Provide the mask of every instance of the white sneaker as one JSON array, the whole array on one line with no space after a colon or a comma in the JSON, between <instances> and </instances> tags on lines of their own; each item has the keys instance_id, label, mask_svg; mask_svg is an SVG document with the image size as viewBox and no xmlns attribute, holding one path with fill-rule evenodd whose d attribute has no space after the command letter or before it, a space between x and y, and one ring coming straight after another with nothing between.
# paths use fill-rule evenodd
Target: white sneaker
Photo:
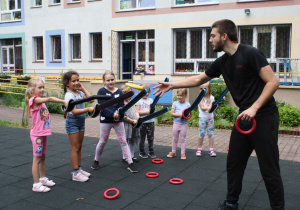
<instances>
[{"instance_id":1,"label":"white sneaker","mask_svg":"<svg viewBox=\"0 0 300 210\"><path fill-rule=\"evenodd\" d=\"M92 174L81 169L80 170L79 172L85 176L88 177L92 176L90 175Z\"/></svg>"},{"instance_id":2,"label":"white sneaker","mask_svg":"<svg viewBox=\"0 0 300 210\"><path fill-rule=\"evenodd\" d=\"M200 157L202 153L202 152L199 148L196 152L196 156Z\"/></svg>"},{"instance_id":3,"label":"white sneaker","mask_svg":"<svg viewBox=\"0 0 300 210\"><path fill-rule=\"evenodd\" d=\"M36 183L38 184L33 184L33 186L32 191L37 192L49 192L51 189L46 186L43 186L42 183Z\"/></svg>"},{"instance_id":4,"label":"white sneaker","mask_svg":"<svg viewBox=\"0 0 300 210\"><path fill-rule=\"evenodd\" d=\"M77 175L74 175L74 173L72 173L72 180L74 181L85 182L89 180L89 178L84 175L80 172L78 172Z\"/></svg>"},{"instance_id":5,"label":"white sneaker","mask_svg":"<svg viewBox=\"0 0 300 210\"><path fill-rule=\"evenodd\" d=\"M212 149L209 153L211 157L216 157L216 152L213 150Z\"/></svg>"},{"instance_id":6,"label":"white sneaker","mask_svg":"<svg viewBox=\"0 0 300 210\"><path fill-rule=\"evenodd\" d=\"M46 177L42 179L40 179L40 182L45 186L53 186L56 184L52 181L54 180L50 180Z\"/></svg>"}]
</instances>

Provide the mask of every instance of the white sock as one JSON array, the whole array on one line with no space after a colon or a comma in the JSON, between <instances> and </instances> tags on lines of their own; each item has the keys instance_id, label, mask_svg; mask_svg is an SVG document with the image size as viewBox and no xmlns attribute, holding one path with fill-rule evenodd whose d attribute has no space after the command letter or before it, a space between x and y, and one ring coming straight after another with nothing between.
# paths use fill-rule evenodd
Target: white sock
<instances>
[{"instance_id":1,"label":"white sock","mask_svg":"<svg viewBox=\"0 0 300 210\"><path fill-rule=\"evenodd\" d=\"M41 181L46 179L46 177L41 178L39 179L40 181L41 183Z\"/></svg>"},{"instance_id":2,"label":"white sock","mask_svg":"<svg viewBox=\"0 0 300 210\"><path fill-rule=\"evenodd\" d=\"M42 183L40 182L38 183L34 183L33 186L36 186Z\"/></svg>"},{"instance_id":3,"label":"white sock","mask_svg":"<svg viewBox=\"0 0 300 210\"><path fill-rule=\"evenodd\" d=\"M213 148L210 148L210 151L213 151Z\"/></svg>"},{"instance_id":4,"label":"white sock","mask_svg":"<svg viewBox=\"0 0 300 210\"><path fill-rule=\"evenodd\" d=\"M202 150L202 147L198 147L198 150Z\"/></svg>"}]
</instances>

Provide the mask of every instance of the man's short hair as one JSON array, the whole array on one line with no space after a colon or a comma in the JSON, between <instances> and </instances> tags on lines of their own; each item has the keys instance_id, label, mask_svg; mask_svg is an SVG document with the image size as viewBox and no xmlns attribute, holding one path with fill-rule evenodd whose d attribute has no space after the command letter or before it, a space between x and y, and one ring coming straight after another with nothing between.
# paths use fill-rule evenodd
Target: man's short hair
<instances>
[{"instance_id":1,"label":"man's short hair","mask_svg":"<svg viewBox=\"0 0 300 210\"><path fill-rule=\"evenodd\" d=\"M225 19L217 21L212 24L212 28L217 28L219 33L222 35L225 33L228 35L229 39L233 42L238 42L237 32L237 28L234 22L228 19Z\"/></svg>"}]
</instances>

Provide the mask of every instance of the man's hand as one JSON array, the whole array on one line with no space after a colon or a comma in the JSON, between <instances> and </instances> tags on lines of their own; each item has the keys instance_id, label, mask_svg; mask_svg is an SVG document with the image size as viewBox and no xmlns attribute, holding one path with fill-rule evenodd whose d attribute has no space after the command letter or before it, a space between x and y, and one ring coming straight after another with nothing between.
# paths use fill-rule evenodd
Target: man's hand
<instances>
[{"instance_id":1,"label":"man's hand","mask_svg":"<svg viewBox=\"0 0 300 210\"><path fill-rule=\"evenodd\" d=\"M160 84L155 86L154 85L153 89L160 88L153 93L156 96L160 94L160 97L162 97L166 91L167 93L171 88L171 83L169 82L157 82Z\"/></svg>"},{"instance_id":2,"label":"man's hand","mask_svg":"<svg viewBox=\"0 0 300 210\"><path fill-rule=\"evenodd\" d=\"M244 121L252 121L252 120L256 115L257 111L253 108L251 107L249 108L241 113L242 114L238 115L237 120L241 120L240 119Z\"/></svg>"}]
</instances>

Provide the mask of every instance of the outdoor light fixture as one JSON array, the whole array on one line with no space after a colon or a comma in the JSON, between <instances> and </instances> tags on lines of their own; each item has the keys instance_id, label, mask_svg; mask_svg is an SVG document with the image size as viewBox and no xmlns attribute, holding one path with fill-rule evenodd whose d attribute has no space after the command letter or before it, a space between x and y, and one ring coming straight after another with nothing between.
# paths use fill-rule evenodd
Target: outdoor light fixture
<instances>
[{"instance_id":1,"label":"outdoor light fixture","mask_svg":"<svg viewBox=\"0 0 300 210\"><path fill-rule=\"evenodd\" d=\"M246 9L244 10L246 15L249 15L250 13L250 9Z\"/></svg>"}]
</instances>

